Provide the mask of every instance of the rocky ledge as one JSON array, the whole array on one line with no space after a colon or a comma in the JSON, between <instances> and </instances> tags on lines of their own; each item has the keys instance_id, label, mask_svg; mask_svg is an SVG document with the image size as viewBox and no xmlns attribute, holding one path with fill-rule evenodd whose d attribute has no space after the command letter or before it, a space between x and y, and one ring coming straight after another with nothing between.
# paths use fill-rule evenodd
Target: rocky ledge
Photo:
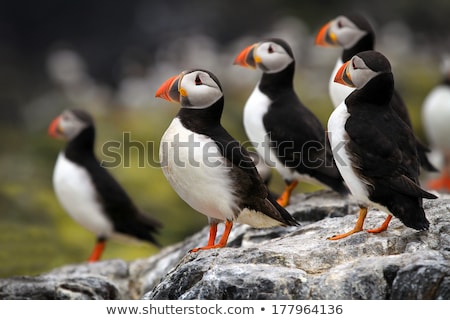
<instances>
[{"instance_id":1,"label":"rocky ledge","mask_svg":"<svg viewBox=\"0 0 450 320\"><path fill-rule=\"evenodd\" d=\"M0 299L7 299L450 299L450 196L441 194L438 200L425 200L424 206L431 225L430 230L419 232L406 227L394 217L388 230L380 234L359 233L338 241L329 241L328 237L351 229L357 218L358 206L350 200L341 198L333 192L321 191L309 194L298 194L292 200L292 205L287 208L301 223L300 227L264 229L253 229L245 225L236 225L231 234L227 248L188 254L189 249L202 245L207 241L208 227L182 242L166 248L154 256L129 262L113 260L65 266L35 277L14 277L0 280ZM366 220L366 228L378 227L387 216L382 212L371 210Z\"/></svg>"}]
</instances>

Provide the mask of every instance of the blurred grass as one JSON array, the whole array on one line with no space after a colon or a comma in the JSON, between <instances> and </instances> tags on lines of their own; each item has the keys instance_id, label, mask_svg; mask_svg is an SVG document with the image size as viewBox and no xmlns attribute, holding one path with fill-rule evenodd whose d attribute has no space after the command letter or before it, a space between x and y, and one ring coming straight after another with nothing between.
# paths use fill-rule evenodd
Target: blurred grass
<instances>
[{"instance_id":1,"label":"blurred grass","mask_svg":"<svg viewBox=\"0 0 450 320\"><path fill-rule=\"evenodd\" d=\"M46 127L52 118L36 129L28 131L11 125L0 128L0 165L2 169L0 173L0 277L38 274L65 264L84 262L90 253L96 238L77 224L65 213L57 201L52 188L52 171L58 152L63 146L63 142L50 139L46 132ZM123 141L124 133L129 133L131 141L138 141L145 144L145 158L132 148L127 154L122 148L118 151L129 159L129 167L120 166L108 169L124 187L139 207L162 222L164 226L158 238L162 245L166 246L180 241L207 225L207 218L196 212L181 200L168 184L160 169L151 159L158 160L159 140L178 110L177 104L162 103L140 109L112 108L106 112L92 111L97 128L96 152L100 160L106 159L101 146L108 141ZM425 142L420 116L421 104L426 94L438 80L437 69L412 61L401 62L415 67L395 70L396 86L403 95L408 106L416 133ZM301 99L319 118L325 127L328 118L333 110L327 92L327 82L321 83L319 88L308 80L308 72L315 72L305 68L296 79L295 85ZM242 124L242 108L254 85L235 92L226 92L225 108L222 123L233 136L240 141L247 141ZM157 252L157 248L149 244L141 243L137 244L111 240L107 245L103 259L120 258L128 260L149 256ZM275 172L270 187L276 192L281 192L285 184ZM302 183L295 192L307 192L318 190L316 186Z\"/></svg>"}]
</instances>

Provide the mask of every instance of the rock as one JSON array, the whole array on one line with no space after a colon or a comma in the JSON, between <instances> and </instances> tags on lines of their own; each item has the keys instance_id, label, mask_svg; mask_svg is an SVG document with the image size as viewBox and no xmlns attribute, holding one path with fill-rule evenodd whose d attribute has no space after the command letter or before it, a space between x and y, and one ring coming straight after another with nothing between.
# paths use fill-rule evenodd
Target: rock
<instances>
[{"instance_id":1,"label":"rock","mask_svg":"<svg viewBox=\"0 0 450 320\"><path fill-rule=\"evenodd\" d=\"M244 225L237 225L233 228L227 248L189 253L189 249L205 244L208 237L208 226L183 242L164 249L156 255L127 263L120 260L101 261L97 263L66 266L36 277L25 277L0 279L0 298L9 299L240 299L450 299L450 195L442 195L436 200L424 200L424 207L431 224L430 230L421 232L408 228L394 218L387 231L380 234L359 233L338 241L326 240L330 236L351 229L357 220L358 206L349 199L342 198L332 192L320 191L309 194L298 194L292 200L293 204L287 208L302 225L298 227L263 229L254 229ZM365 227L370 228L376 227L384 221L386 214L372 209L367 216Z\"/></svg>"},{"instance_id":2,"label":"rock","mask_svg":"<svg viewBox=\"0 0 450 320\"><path fill-rule=\"evenodd\" d=\"M70 299L74 300L85 299L127 299L131 298L127 288L129 280L128 265L124 261L118 260L111 260L91 264L71 265L56 269L48 273L35 277L16 277L8 279L0 279L0 299Z\"/></svg>"}]
</instances>

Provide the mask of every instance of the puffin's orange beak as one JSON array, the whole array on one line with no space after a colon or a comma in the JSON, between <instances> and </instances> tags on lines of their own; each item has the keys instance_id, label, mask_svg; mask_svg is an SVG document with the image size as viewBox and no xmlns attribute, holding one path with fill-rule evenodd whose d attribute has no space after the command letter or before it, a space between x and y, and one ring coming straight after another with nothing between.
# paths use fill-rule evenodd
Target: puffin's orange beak
<instances>
[{"instance_id":1,"label":"puffin's orange beak","mask_svg":"<svg viewBox=\"0 0 450 320\"><path fill-rule=\"evenodd\" d=\"M254 50L257 45L258 44L252 44L244 49L238 54L233 63L233 64L238 65L249 68L256 68L257 63L260 62L258 58L259 57L254 57Z\"/></svg>"},{"instance_id":2,"label":"puffin's orange beak","mask_svg":"<svg viewBox=\"0 0 450 320\"><path fill-rule=\"evenodd\" d=\"M166 80L157 90L155 94L155 97L161 98L167 100L171 102L179 102L180 100L180 95L178 87L179 79L180 79L180 75L176 75Z\"/></svg>"},{"instance_id":3,"label":"puffin's orange beak","mask_svg":"<svg viewBox=\"0 0 450 320\"><path fill-rule=\"evenodd\" d=\"M48 128L48 132L49 136L50 136L57 139L63 137L63 133L59 125L61 118L61 116L58 116L52 121Z\"/></svg>"},{"instance_id":4,"label":"puffin's orange beak","mask_svg":"<svg viewBox=\"0 0 450 320\"><path fill-rule=\"evenodd\" d=\"M330 32L330 29L332 22L328 22L328 23L321 27L321 28L316 36L315 41L315 45L319 46L328 47L336 46L338 45L337 41L336 36L334 33Z\"/></svg>"},{"instance_id":5,"label":"puffin's orange beak","mask_svg":"<svg viewBox=\"0 0 450 320\"><path fill-rule=\"evenodd\" d=\"M342 65L337 72L335 78L334 77L334 82L338 83L351 87L355 87L352 81L349 71L349 66L352 60L349 60Z\"/></svg>"}]
</instances>

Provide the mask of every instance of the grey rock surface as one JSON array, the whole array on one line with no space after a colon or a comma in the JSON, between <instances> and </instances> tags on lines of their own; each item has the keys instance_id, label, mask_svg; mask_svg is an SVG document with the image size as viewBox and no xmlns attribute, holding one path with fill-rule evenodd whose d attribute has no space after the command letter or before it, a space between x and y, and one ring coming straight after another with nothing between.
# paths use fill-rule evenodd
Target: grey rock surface
<instances>
[{"instance_id":1,"label":"grey rock surface","mask_svg":"<svg viewBox=\"0 0 450 320\"><path fill-rule=\"evenodd\" d=\"M227 248L189 253L190 249L206 244L208 236L208 227L181 243L165 248L157 255L129 262L118 260L103 261L96 263L65 266L36 277L27 277L0 279L0 298L7 299L450 299L450 196L441 194L438 200L425 200L424 204L427 216L431 223L430 230L421 232L405 227L398 219L393 219L387 231L379 234L359 233L338 241L326 240L330 236L352 229L357 218L358 206L349 199L342 198L332 192L320 191L309 194L297 194L292 200L292 205L287 208L301 223L300 227L254 229L244 225L237 225L233 228ZM365 228L378 227L384 220L387 214L371 209L366 220Z\"/></svg>"}]
</instances>

